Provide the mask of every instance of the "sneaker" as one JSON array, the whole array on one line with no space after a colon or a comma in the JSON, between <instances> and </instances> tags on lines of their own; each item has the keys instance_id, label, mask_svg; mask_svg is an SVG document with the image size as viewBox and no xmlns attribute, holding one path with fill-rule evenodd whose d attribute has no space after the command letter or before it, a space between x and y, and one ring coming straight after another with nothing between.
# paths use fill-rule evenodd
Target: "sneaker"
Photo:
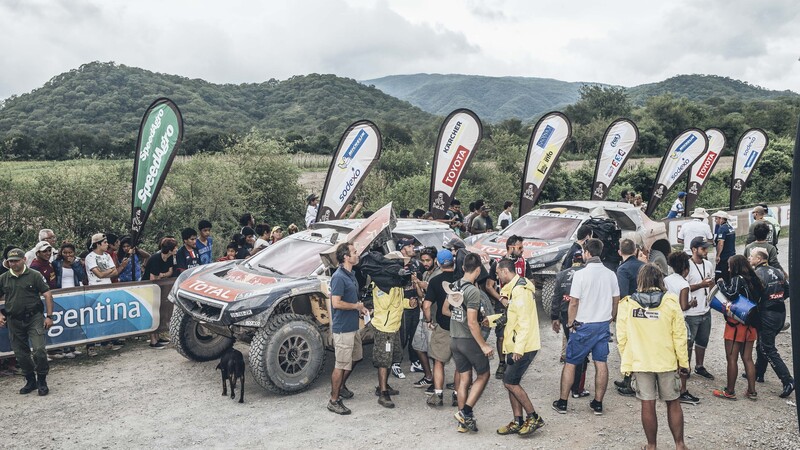
<instances>
[{"instance_id":1,"label":"sneaker","mask_svg":"<svg viewBox=\"0 0 800 450\"><path fill-rule=\"evenodd\" d=\"M116 351L120 350L123 346L118 344L111 344L111 349L112 351Z\"/></svg>"},{"instance_id":2,"label":"sneaker","mask_svg":"<svg viewBox=\"0 0 800 450\"><path fill-rule=\"evenodd\" d=\"M378 400L378 404L386 408L394 408L395 406L388 393L384 392L383 394L379 396Z\"/></svg>"},{"instance_id":3,"label":"sneaker","mask_svg":"<svg viewBox=\"0 0 800 450\"><path fill-rule=\"evenodd\" d=\"M586 397L590 395L590 393L588 390L584 390L580 392L572 392L572 394L571 394L573 398L581 398Z\"/></svg>"},{"instance_id":4,"label":"sneaker","mask_svg":"<svg viewBox=\"0 0 800 450\"><path fill-rule=\"evenodd\" d=\"M745 396L749 399L754 401L757 400L758 397L757 392L753 391L754 392L748 391L746 391Z\"/></svg>"},{"instance_id":5,"label":"sneaker","mask_svg":"<svg viewBox=\"0 0 800 450\"><path fill-rule=\"evenodd\" d=\"M64 358L64 353L59 351L60 352L56 352L49 355L50 356L55 359L60 359Z\"/></svg>"},{"instance_id":6,"label":"sneaker","mask_svg":"<svg viewBox=\"0 0 800 450\"><path fill-rule=\"evenodd\" d=\"M87 349L87 353L89 357L96 357L98 354L98 352L96 348L94 347L90 347Z\"/></svg>"},{"instance_id":7,"label":"sneaker","mask_svg":"<svg viewBox=\"0 0 800 450\"><path fill-rule=\"evenodd\" d=\"M614 385L618 388L623 388L628 387L628 385L624 379L622 380L616 380L614 381Z\"/></svg>"},{"instance_id":8,"label":"sneaker","mask_svg":"<svg viewBox=\"0 0 800 450\"><path fill-rule=\"evenodd\" d=\"M169 339L164 338L160 337L158 340L159 343L162 343L167 344L171 342L171 340Z\"/></svg>"},{"instance_id":9,"label":"sneaker","mask_svg":"<svg viewBox=\"0 0 800 450\"><path fill-rule=\"evenodd\" d=\"M467 416L459 409L454 415L455 419L462 425L470 431L476 432L478 431L477 424L476 420L475 420L474 416Z\"/></svg>"},{"instance_id":10,"label":"sneaker","mask_svg":"<svg viewBox=\"0 0 800 450\"><path fill-rule=\"evenodd\" d=\"M697 405L700 403L700 399L692 395L687 391L679 395L678 401L679 399L680 403L682 403L686 404Z\"/></svg>"},{"instance_id":11,"label":"sneaker","mask_svg":"<svg viewBox=\"0 0 800 450\"><path fill-rule=\"evenodd\" d=\"M635 396L636 392L631 388L629 387L626 387L622 388L617 388L617 392L621 395L624 396L631 397Z\"/></svg>"},{"instance_id":12,"label":"sneaker","mask_svg":"<svg viewBox=\"0 0 800 450\"><path fill-rule=\"evenodd\" d=\"M426 402L427 406L443 406L443 398L442 394L434 394L430 396L429 396Z\"/></svg>"},{"instance_id":13,"label":"sneaker","mask_svg":"<svg viewBox=\"0 0 800 450\"><path fill-rule=\"evenodd\" d=\"M398 363L391 366L391 371L394 376L399 379L403 379L406 377Z\"/></svg>"},{"instance_id":14,"label":"sneaker","mask_svg":"<svg viewBox=\"0 0 800 450\"><path fill-rule=\"evenodd\" d=\"M737 400L736 395L735 393L729 393L726 388L722 388L724 389L716 389L712 391L712 394L716 397L732 400Z\"/></svg>"},{"instance_id":15,"label":"sneaker","mask_svg":"<svg viewBox=\"0 0 800 450\"><path fill-rule=\"evenodd\" d=\"M453 383L447 383L445 387L449 390L455 390L455 384Z\"/></svg>"},{"instance_id":16,"label":"sneaker","mask_svg":"<svg viewBox=\"0 0 800 450\"><path fill-rule=\"evenodd\" d=\"M495 378L498 379L503 379L506 368L506 364L501 362L498 366L498 367L495 373Z\"/></svg>"},{"instance_id":17,"label":"sneaker","mask_svg":"<svg viewBox=\"0 0 800 450\"><path fill-rule=\"evenodd\" d=\"M469 429L464 425L460 423L457 426L457 432L462 433L468 433L469 431Z\"/></svg>"},{"instance_id":18,"label":"sneaker","mask_svg":"<svg viewBox=\"0 0 800 450\"><path fill-rule=\"evenodd\" d=\"M451 406L456 407L458 406L458 400L456 392L453 392L452 395L452 399Z\"/></svg>"},{"instance_id":19,"label":"sneaker","mask_svg":"<svg viewBox=\"0 0 800 450\"><path fill-rule=\"evenodd\" d=\"M427 388L425 392L428 395L432 395L435 393L435 389L433 384L431 381L431 383Z\"/></svg>"},{"instance_id":20,"label":"sneaker","mask_svg":"<svg viewBox=\"0 0 800 450\"><path fill-rule=\"evenodd\" d=\"M703 366L696 366L694 370L694 373L708 379L713 380L714 376L707 371Z\"/></svg>"},{"instance_id":21,"label":"sneaker","mask_svg":"<svg viewBox=\"0 0 800 450\"><path fill-rule=\"evenodd\" d=\"M602 402L596 400L592 400L589 405L589 407L593 410L595 415L603 415L603 406Z\"/></svg>"},{"instance_id":22,"label":"sneaker","mask_svg":"<svg viewBox=\"0 0 800 450\"><path fill-rule=\"evenodd\" d=\"M72 353L76 356L78 356L82 354L82 352L76 349L77 350L73 350Z\"/></svg>"},{"instance_id":23,"label":"sneaker","mask_svg":"<svg viewBox=\"0 0 800 450\"><path fill-rule=\"evenodd\" d=\"M399 391L395 389L394 389L389 385L387 383L387 391L389 395L399 395ZM375 396L381 397L380 396L381 394L379 386L376 386L375 391Z\"/></svg>"},{"instance_id":24,"label":"sneaker","mask_svg":"<svg viewBox=\"0 0 800 450\"><path fill-rule=\"evenodd\" d=\"M516 420L512 420L509 424L501 427L497 430L497 434L502 435L518 434L522 426L517 423Z\"/></svg>"},{"instance_id":25,"label":"sneaker","mask_svg":"<svg viewBox=\"0 0 800 450\"><path fill-rule=\"evenodd\" d=\"M76 355L74 352L68 352L63 355L65 359L74 359Z\"/></svg>"},{"instance_id":26,"label":"sneaker","mask_svg":"<svg viewBox=\"0 0 800 450\"><path fill-rule=\"evenodd\" d=\"M354 397L354 393L347 388L346 386L342 386L340 389L339 393L339 397L345 399L350 399Z\"/></svg>"},{"instance_id":27,"label":"sneaker","mask_svg":"<svg viewBox=\"0 0 800 450\"><path fill-rule=\"evenodd\" d=\"M149 346L152 349L163 349L166 347L165 344L164 344L160 342L155 342L157 343L150 343ZM113 347L112 348L113 350Z\"/></svg>"},{"instance_id":28,"label":"sneaker","mask_svg":"<svg viewBox=\"0 0 800 450\"><path fill-rule=\"evenodd\" d=\"M519 431L519 436L525 436L529 435L538 429L544 426L544 420L540 417L536 418L528 417L523 424L523 425Z\"/></svg>"},{"instance_id":29,"label":"sneaker","mask_svg":"<svg viewBox=\"0 0 800 450\"><path fill-rule=\"evenodd\" d=\"M414 383L413 382L413 387L418 388L427 387L432 386L433 382L433 381L423 376L420 380Z\"/></svg>"},{"instance_id":30,"label":"sneaker","mask_svg":"<svg viewBox=\"0 0 800 450\"><path fill-rule=\"evenodd\" d=\"M795 388L794 381L788 383L783 385L783 389L781 394L778 396L781 398L786 398L793 392Z\"/></svg>"},{"instance_id":31,"label":"sneaker","mask_svg":"<svg viewBox=\"0 0 800 450\"><path fill-rule=\"evenodd\" d=\"M557 412L560 414L566 414L567 412L567 400L558 399L552 403L552 408Z\"/></svg>"},{"instance_id":32,"label":"sneaker","mask_svg":"<svg viewBox=\"0 0 800 450\"><path fill-rule=\"evenodd\" d=\"M327 409L332 412L341 415L347 415L351 414L351 410L344 405L340 399L335 402L330 400L327 406Z\"/></svg>"},{"instance_id":33,"label":"sneaker","mask_svg":"<svg viewBox=\"0 0 800 450\"><path fill-rule=\"evenodd\" d=\"M757 375L756 374L755 381L759 383L764 383L764 377L762 374L761 376ZM740 378L747 379L747 377L746 373L742 373Z\"/></svg>"},{"instance_id":34,"label":"sneaker","mask_svg":"<svg viewBox=\"0 0 800 450\"><path fill-rule=\"evenodd\" d=\"M413 373L424 373L424 369L419 361L417 361L412 363L410 367L410 371Z\"/></svg>"}]
</instances>

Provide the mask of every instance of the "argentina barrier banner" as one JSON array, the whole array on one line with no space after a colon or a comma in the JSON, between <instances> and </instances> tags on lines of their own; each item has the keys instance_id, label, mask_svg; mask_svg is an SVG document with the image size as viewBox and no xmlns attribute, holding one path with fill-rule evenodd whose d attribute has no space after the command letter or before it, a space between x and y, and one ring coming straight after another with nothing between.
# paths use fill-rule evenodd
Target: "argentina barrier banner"
<instances>
[{"instance_id":1,"label":"argentina barrier banner","mask_svg":"<svg viewBox=\"0 0 800 450\"><path fill-rule=\"evenodd\" d=\"M559 112L550 112L541 118L534 127L529 143L523 174L519 206L519 217L532 210L542 191L544 184L549 177L567 141L571 136L571 123L565 115Z\"/></svg>"},{"instance_id":2,"label":"argentina barrier banner","mask_svg":"<svg viewBox=\"0 0 800 450\"><path fill-rule=\"evenodd\" d=\"M329 167L318 210L316 222L320 222L337 219L353 196L357 188L361 185L369 171L379 158L382 150L382 138L378 127L372 122L368 120L360 120L350 125L343 134Z\"/></svg>"},{"instance_id":3,"label":"argentina barrier banner","mask_svg":"<svg viewBox=\"0 0 800 450\"><path fill-rule=\"evenodd\" d=\"M698 161L691 166L687 181L686 196L684 208L687 213L692 210L701 190L709 176L713 171L726 144L726 139L722 131L716 128L711 128L705 131L709 142L707 150L703 153Z\"/></svg>"},{"instance_id":4,"label":"argentina barrier banner","mask_svg":"<svg viewBox=\"0 0 800 450\"><path fill-rule=\"evenodd\" d=\"M638 140L639 134L638 128L632 120L621 118L613 121L604 134L599 151L592 186L591 200L605 200L611 187L630 156Z\"/></svg>"},{"instance_id":5,"label":"argentina barrier banner","mask_svg":"<svg viewBox=\"0 0 800 450\"><path fill-rule=\"evenodd\" d=\"M690 128L682 133L673 140L659 167L651 196L645 214L651 217L659 204L678 180L701 156L708 146L708 138L702 130L695 128Z\"/></svg>"},{"instance_id":6,"label":"argentina barrier banner","mask_svg":"<svg viewBox=\"0 0 800 450\"><path fill-rule=\"evenodd\" d=\"M482 137L482 123L475 113L467 109L459 109L450 113L443 122L440 128L435 151L431 178L429 202L429 210L432 214L434 219L444 219L464 174L467 168L474 157Z\"/></svg>"},{"instance_id":7,"label":"argentina barrier banner","mask_svg":"<svg viewBox=\"0 0 800 450\"><path fill-rule=\"evenodd\" d=\"M161 288L155 284L141 284L137 285L99 289L86 288L82 289L71 289L63 293L53 291L54 312L53 326L46 331L46 347L51 348L74 346L128 336L139 335L154 331L159 327L160 317ZM3 326L0 330L0 357L13 355L9 341L8 328Z\"/></svg>"},{"instance_id":8,"label":"argentina barrier banner","mask_svg":"<svg viewBox=\"0 0 800 450\"><path fill-rule=\"evenodd\" d=\"M138 244L141 238L143 228L150 214L158 194L162 186L183 138L183 120L179 109L172 101L166 98L159 98L149 106L142 119L137 140L137 152L134 159L132 182L132 204L130 234L134 245Z\"/></svg>"},{"instance_id":9,"label":"argentina barrier banner","mask_svg":"<svg viewBox=\"0 0 800 450\"><path fill-rule=\"evenodd\" d=\"M733 170L731 178L731 185L729 207L731 210L735 207L754 168L760 159L768 144L768 138L763 130L757 128L753 128L746 131L741 137L738 143L736 152L734 157Z\"/></svg>"}]
</instances>

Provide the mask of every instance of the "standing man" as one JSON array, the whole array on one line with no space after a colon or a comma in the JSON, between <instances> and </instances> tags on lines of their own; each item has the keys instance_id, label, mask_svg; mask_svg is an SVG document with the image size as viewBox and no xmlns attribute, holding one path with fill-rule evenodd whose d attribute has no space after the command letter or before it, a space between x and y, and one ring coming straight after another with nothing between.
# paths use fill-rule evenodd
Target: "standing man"
<instances>
[{"instance_id":1,"label":"standing man","mask_svg":"<svg viewBox=\"0 0 800 450\"><path fill-rule=\"evenodd\" d=\"M428 351L431 332L427 322L420 320L412 342L412 346L417 353L423 373L423 378L413 384L414 387L421 388L433 388L433 376L428 355ZM420 253L420 261L424 269L422 279L417 278L413 281L417 290L418 299L424 299L429 285L429 281L435 276L441 273L436 260L437 256L437 250L433 247L425 247ZM420 308L420 314L424 320L424 313L423 308ZM417 370L412 364L411 371L416 372Z\"/></svg>"},{"instance_id":2,"label":"standing man","mask_svg":"<svg viewBox=\"0 0 800 450\"><path fill-rule=\"evenodd\" d=\"M574 273L584 267L583 251L576 251L569 259L573 262L570 268L561 271L557 274L555 283L551 309L551 313L552 327L554 332L559 333L559 329L563 328L567 343L571 335L570 329L567 328L570 299L569 295L574 277ZM571 390L573 398L582 398L591 394L584 389L585 385L585 376L588 363L588 359L585 359L581 364L576 365L575 375ZM561 363L565 361L565 347L562 351Z\"/></svg>"},{"instance_id":3,"label":"standing man","mask_svg":"<svg viewBox=\"0 0 800 450\"><path fill-rule=\"evenodd\" d=\"M452 354L458 374L457 389L458 410L455 414L459 432L478 431L477 425L473 412L475 406L488 382L490 369L488 357L492 356L494 349L484 341L480 328L479 313L481 306L481 291L474 285L481 273L482 264L479 255L471 253L464 258L464 277L449 288L445 287L448 300L446 307L450 310L450 333ZM472 369L476 372L476 379L471 383Z\"/></svg>"},{"instance_id":4,"label":"standing man","mask_svg":"<svg viewBox=\"0 0 800 450\"><path fill-rule=\"evenodd\" d=\"M358 283L352 269L359 261L359 256L353 244L348 241L340 244L335 253L339 266L331 278L331 330L335 347L335 364L331 377L331 394L327 409L332 412L342 415L349 415L352 411L342 403L341 398L352 398L353 394L346 386L346 381L350 374L355 362L362 360L362 346L359 331L359 315L369 313L362 303L358 301Z\"/></svg>"},{"instance_id":5,"label":"standing man","mask_svg":"<svg viewBox=\"0 0 800 450\"><path fill-rule=\"evenodd\" d=\"M608 341L610 337L609 323L616 318L619 295L619 286L614 272L605 267L599 257L603 248L603 242L597 239L588 239L584 245L584 256L587 266L574 274L570 295L570 303L567 327L573 331L574 337L568 340L566 358L561 377L561 390L559 399L553 402L553 407L559 414L567 414L567 398L574 380L576 364L581 364L590 352L595 366L595 398L589 404L595 415L603 415L602 401L607 387L608 377L607 357L609 352Z\"/></svg>"},{"instance_id":6,"label":"standing man","mask_svg":"<svg viewBox=\"0 0 800 450\"><path fill-rule=\"evenodd\" d=\"M373 295L374 313L372 324L375 329L374 333L373 356L373 366L378 369L378 378L379 384L375 392L378 397L378 404L387 408L392 408L396 407L391 399L391 395L396 395L400 393L388 386L388 377L390 368L398 368L402 357L403 346L401 340L401 324L404 314L404 306L408 304L408 299L404 299L404 288L399 286L393 287L386 293L376 286L372 290ZM402 254L393 251L385 257L403 259Z\"/></svg>"},{"instance_id":7,"label":"standing man","mask_svg":"<svg viewBox=\"0 0 800 450\"><path fill-rule=\"evenodd\" d=\"M56 236L52 229L41 229L38 233L38 241L47 241L51 247L56 248ZM34 248L25 253L26 265L29 266L33 262L36 257L36 252L35 248ZM50 262L54 260L56 255L52 255Z\"/></svg>"},{"instance_id":8,"label":"standing man","mask_svg":"<svg viewBox=\"0 0 800 450\"><path fill-rule=\"evenodd\" d=\"M667 220L668 219L684 217L684 208L683 201L686 196L685 192L682 191L678 193L677 198L673 204L667 216Z\"/></svg>"},{"instance_id":9,"label":"standing man","mask_svg":"<svg viewBox=\"0 0 800 450\"><path fill-rule=\"evenodd\" d=\"M462 236L468 230L464 224L464 216L460 209L461 207L461 203L458 199L453 199L448 210L445 214L445 220L457 235Z\"/></svg>"},{"instance_id":10,"label":"standing man","mask_svg":"<svg viewBox=\"0 0 800 450\"><path fill-rule=\"evenodd\" d=\"M758 224L763 223L770 227L766 241L773 245L777 245L777 232L773 224L766 220L766 210L761 206L755 206L751 212L753 220L749 226L747 239L746 240L746 244L750 244L756 240L754 233L755 226Z\"/></svg>"},{"instance_id":11,"label":"standing man","mask_svg":"<svg viewBox=\"0 0 800 450\"><path fill-rule=\"evenodd\" d=\"M700 236L709 241L710 241L714 238L707 220L709 216L704 208L696 208L690 217L694 220L682 224L677 235L677 242L684 245L684 250L687 254L691 254L690 244L695 237Z\"/></svg>"},{"instance_id":12,"label":"standing man","mask_svg":"<svg viewBox=\"0 0 800 450\"><path fill-rule=\"evenodd\" d=\"M563 262L560 270L565 270L571 267L572 265L571 257L568 255L573 255L577 252L583 253L583 245L588 239L592 238L592 230L590 226L585 224L578 227L576 238L578 239L572 245L566 254L567 256Z\"/></svg>"},{"instance_id":13,"label":"standing man","mask_svg":"<svg viewBox=\"0 0 800 450\"><path fill-rule=\"evenodd\" d=\"M511 211L513 207L513 202L509 201L505 201L504 204L503 211L499 214L498 219L498 224L500 229L504 229L510 225L513 221L513 217Z\"/></svg>"},{"instance_id":14,"label":"standing man","mask_svg":"<svg viewBox=\"0 0 800 450\"><path fill-rule=\"evenodd\" d=\"M479 214L473 219L470 225L470 231L472 235L481 234L492 230L492 224L491 219L489 216L490 209L489 206L484 204L479 209Z\"/></svg>"},{"instance_id":15,"label":"standing man","mask_svg":"<svg viewBox=\"0 0 800 450\"><path fill-rule=\"evenodd\" d=\"M198 226L199 234L195 243L197 252L199 259L199 264L203 265L213 263L212 253L213 255L213 240L211 233L212 225L210 221L204 219L199 221Z\"/></svg>"},{"instance_id":16,"label":"standing man","mask_svg":"<svg viewBox=\"0 0 800 450\"><path fill-rule=\"evenodd\" d=\"M19 394L27 394L37 389L40 396L48 395L49 390L46 380L49 368L45 346L45 333L53 324L53 301L49 286L38 271L25 266L25 253L20 249L16 248L9 251L6 260L10 270L0 275L0 295L5 301L4 309L0 311L0 328L8 325L11 344L17 363L26 379L26 384L19 390ZM44 296L47 315L43 317L44 308L40 296Z\"/></svg>"},{"instance_id":17,"label":"standing man","mask_svg":"<svg viewBox=\"0 0 800 450\"><path fill-rule=\"evenodd\" d=\"M199 256L196 249L197 233L193 228L186 228L181 231L181 235L184 245L176 252L176 268L177 272L176 276L187 270L197 266L200 264Z\"/></svg>"},{"instance_id":18,"label":"standing man","mask_svg":"<svg viewBox=\"0 0 800 450\"><path fill-rule=\"evenodd\" d=\"M722 278L726 283L730 281L728 259L736 254L735 245L735 231L729 223L730 216L724 211L720 210L711 215L715 218L716 226L714 240L716 248L716 266L715 275L716 279Z\"/></svg>"},{"instance_id":19,"label":"standing man","mask_svg":"<svg viewBox=\"0 0 800 450\"><path fill-rule=\"evenodd\" d=\"M457 279L455 273L455 261L452 252L446 249L437 251L437 260L442 272L430 279L423 304L424 321L431 331L428 352L428 356L434 360L433 379L434 392L427 400L428 406L442 406L445 374L444 366L449 362L452 357L450 331L450 312L447 303L447 294L441 284L446 283L454 283ZM458 375L456 371L454 384L458 386ZM455 392L453 398L457 402Z\"/></svg>"},{"instance_id":20,"label":"standing man","mask_svg":"<svg viewBox=\"0 0 800 450\"><path fill-rule=\"evenodd\" d=\"M527 393L520 385L522 378L541 347L538 324L538 316L534 295L535 289L533 283L526 278L518 275L513 261L506 259L498 263L497 275L503 284L501 292L501 300L507 308L507 320L503 350L503 355L510 363L503 377L504 386L508 392L514 419L507 425L498 429L497 433L502 435L511 434L528 435L545 425L543 419L537 414ZM523 422L523 409L526 415Z\"/></svg>"},{"instance_id":21,"label":"standing man","mask_svg":"<svg viewBox=\"0 0 800 450\"><path fill-rule=\"evenodd\" d=\"M786 398L793 392L795 387L794 380L789 370L779 354L775 345L775 337L782 330L786 317L785 299L789 288L782 271L767 264L768 253L762 248L753 248L750 253L749 261L765 288L764 297L758 305L758 309L761 321L761 326L758 331L756 370L756 380L763 383L768 363L784 385L780 398Z\"/></svg>"},{"instance_id":22,"label":"standing man","mask_svg":"<svg viewBox=\"0 0 800 450\"><path fill-rule=\"evenodd\" d=\"M644 263L637 258L636 254L637 250L634 242L630 239L621 239L618 253L623 261L619 266L616 273L619 286L619 297L624 298L636 291L638 274ZM635 391L630 386L631 377L627 374L622 381L613 381L620 395L631 396L635 395Z\"/></svg>"},{"instance_id":23,"label":"standing man","mask_svg":"<svg viewBox=\"0 0 800 450\"><path fill-rule=\"evenodd\" d=\"M306 199L307 203L307 207L305 215L305 223L307 229L316 221L316 217L318 212L318 205L319 201L317 195L312 193Z\"/></svg>"},{"instance_id":24,"label":"standing man","mask_svg":"<svg viewBox=\"0 0 800 450\"><path fill-rule=\"evenodd\" d=\"M690 308L684 312L684 319L689 330L688 347L688 357L691 362L692 350L694 346L696 364L694 370L697 375L713 380L714 376L708 372L704 366L704 358L710 335L712 321L708 297L710 290L714 285L714 273L712 263L707 260L708 248L711 244L702 237L697 236L689 243L692 255L689 265L689 271L686 279L690 286L689 301Z\"/></svg>"},{"instance_id":25,"label":"standing man","mask_svg":"<svg viewBox=\"0 0 800 450\"><path fill-rule=\"evenodd\" d=\"M404 269L412 274L409 284L403 288L404 296L404 308L402 314L402 324L400 328L400 351L407 349L411 366L410 370L414 372L414 368L422 369L421 363L417 355L412 346L412 341L419 321L420 309L420 304L417 290L415 280L422 276L422 269L418 259L416 257L413 238L403 238L398 240L397 247L403 257L409 260ZM399 362L391 366L392 375L402 380L406 377L401 368Z\"/></svg>"},{"instance_id":26,"label":"standing man","mask_svg":"<svg viewBox=\"0 0 800 450\"><path fill-rule=\"evenodd\" d=\"M770 266L782 271L786 278L786 272L778 260L778 251L776 247L768 242L767 241L770 230L769 223L763 222L755 225L753 232L755 239L752 243L746 245L744 252L744 256L749 258L750 255L753 249L760 248L764 250L768 256L767 263Z\"/></svg>"}]
</instances>

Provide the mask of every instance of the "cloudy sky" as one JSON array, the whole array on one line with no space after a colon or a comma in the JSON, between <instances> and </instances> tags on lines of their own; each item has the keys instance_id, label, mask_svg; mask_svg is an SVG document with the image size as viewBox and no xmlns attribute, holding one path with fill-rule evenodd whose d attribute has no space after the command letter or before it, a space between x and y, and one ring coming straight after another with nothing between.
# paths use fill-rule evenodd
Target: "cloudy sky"
<instances>
[{"instance_id":1,"label":"cloudy sky","mask_svg":"<svg viewBox=\"0 0 800 450\"><path fill-rule=\"evenodd\" d=\"M411 73L452 73L553 78L568 81L592 81L628 86L659 81L678 74L697 73L727 76L771 89L800 91L800 8L796 0L674 0L663 2L632 0L366 0L220 1L0 0L0 98L28 92L56 75L92 61L107 61L221 83L261 82L271 78L284 79L296 74L329 73L360 79Z\"/></svg>"}]
</instances>

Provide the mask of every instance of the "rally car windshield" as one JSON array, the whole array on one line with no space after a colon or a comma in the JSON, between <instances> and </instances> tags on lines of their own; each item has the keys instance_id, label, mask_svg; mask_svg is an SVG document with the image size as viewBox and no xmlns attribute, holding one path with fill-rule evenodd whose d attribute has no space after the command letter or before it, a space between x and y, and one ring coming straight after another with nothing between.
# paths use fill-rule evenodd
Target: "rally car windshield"
<instances>
[{"instance_id":1,"label":"rally car windshield","mask_svg":"<svg viewBox=\"0 0 800 450\"><path fill-rule=\"evenodd\" d=\"M328 242L293 238L289 237L281 240L258 253L245 263L254 270L267 272L280 275L299 277L307 276L313 273L322 263L320 253L330 248L331 244Z\"/></svg>"},{"instance_id":2,"label":"rally car windshield","mask_svg":"<svg viewBox=\"0 0 800 450\"><path fill-rule=\"evenodd\" d=\"M582 221L579 219L551 216L526 215L516 220L501 233L505 236L517 235L527 239L554 240L569 240Z\"/></svg>"}]
</instances>

